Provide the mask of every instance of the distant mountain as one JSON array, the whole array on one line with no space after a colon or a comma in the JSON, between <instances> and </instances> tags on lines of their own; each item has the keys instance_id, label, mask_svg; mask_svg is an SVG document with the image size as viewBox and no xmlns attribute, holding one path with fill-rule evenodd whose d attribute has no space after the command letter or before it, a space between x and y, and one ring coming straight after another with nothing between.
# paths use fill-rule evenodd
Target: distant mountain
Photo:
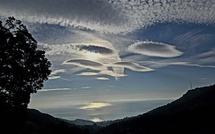
<instances>
[{"instance_id":1,"label":"distant mountain","mask_svg":"<svg viewBox=\"0 0 215 134\"><path fill-rule=\"evenodd\" d=\"M81 128L77 126L72 124L67 123L64 121L60 119L54 117L50 115L46 114L34 109L28 109L27 111L26 122L24 127L23 128L22 127L21 134L87 134L89 133L88 130L80 129Z\"/></svg>"},{"instance_id":2,"label":"distant mountain","mask_svg":"<svg viewBox=\"0 0 215 134\"><path fill-rule=\"evenodd\" d=\"M119 119L120 120L107 121L95 122L87 120L79 119L75 119L77 120L73 120L71 121L65 120L66 122L77 125L78 126L85 126L96 125L100 127L104 127L108 126L113 123L119 122L121 120Z\"/></svg>"},{"instance_id":3,"label":"distant mountain","mask_svg":"<svg viewBox=\"0 0 215 134\"><path fill-rule=\"evenodd\" d=\"M199 88L197 88L189 91L177 100L164 106L155 109L149 112L142 115L124 120L122 120L118 123L114 123L108 126L101 129L97 134L215 134L214 122L215 118L215 85Z\"/></svg>"},{"instance_id":4,"label":"distant mountain","mask_svg":"<svg viewBox=\"0 0 215 134\"><path fill-rule=\"evenodd\" d=\"M78 119L70 121L67 120L66 122L80 126L92 125L97 124L95 122L88 120L81 119Z\"/></svg>"},{"instance_id":5,"label":"distant mountain","mask_svg":"<svg viewBox=\"0 0 215 134\"><path fill-rule=\"evenodd\" d=\"M78 119L73 121L69 121L53 117L50 115L42 113L37 110L33 109L28 109L27 114L25 126L22 129L22 134L215 134L214 122L215 120L215 85L199 88L197 88L189 91L180 98L164 106L155 109L149 112L135 117L127 118L119 120L102 122L97 123L90 121Z\"/></svg>"}]
</instances>

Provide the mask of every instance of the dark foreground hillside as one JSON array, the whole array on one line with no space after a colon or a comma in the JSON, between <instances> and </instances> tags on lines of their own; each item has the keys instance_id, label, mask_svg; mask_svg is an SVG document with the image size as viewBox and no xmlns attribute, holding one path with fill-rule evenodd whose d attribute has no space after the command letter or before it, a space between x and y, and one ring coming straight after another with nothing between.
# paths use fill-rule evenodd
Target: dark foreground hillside
<instances>
[{"instance_id":1,"label":"dark foreground hillside","mask_svg":"<svg viewBox=\"0 0 215 134\"><path fill-rule=\"evenodd\" d=\"M215 117L215 85L207 87L197 88L189 91L179 99L171 103L153 110L145 114L132 118L128 120L113 124L107 127L101 129L97 134L215 134L215 129L214 125Z\"/></svg>"},{"instance_id":2,"label":"dark foreground hillside","mask_svg":"<svg viewBox=\"0 0 215 134\"><path fill-rule=\"evenodd\" d=\"M189 91L179 99L171 103L161 107L155 109L147 113L140 115L136 117L128 118L120 120L106 127L102 127L97 125L77 126L59 119L53 117L47 114L44 114L36 110L29 109L27 113L27 120L24 127L21 132L24 134L215 134L215 129L214 125L215 117L215 85L212 86L197 88Z\"/></svg>"}]
</instances>

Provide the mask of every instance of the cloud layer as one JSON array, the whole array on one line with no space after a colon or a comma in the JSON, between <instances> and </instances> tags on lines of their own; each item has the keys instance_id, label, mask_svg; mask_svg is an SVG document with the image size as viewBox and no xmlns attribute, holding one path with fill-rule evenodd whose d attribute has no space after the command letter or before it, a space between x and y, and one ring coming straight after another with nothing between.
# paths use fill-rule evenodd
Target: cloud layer
<instances>
[{"instance_id":1,"label":"cloud layer","mask_svg":"<svg viewBox=\"0 0 215 134\"><path fill-rule=\"evenodd\" d=\"M51 24L57 24L62 26L73 27L81 29L86 29L109 33L125 33L132 32L139 29L146 27L158 22L181 22L204 23L206 24L215 22L214 0L201 1L193 0L185 1L187 0L172 0L174 1L166 0L161 1L147 0L120 0L116 1L112 0L74 0L70 1L66 0L46 0L46 2L39 0L35 1L21 0L18 1L14 0L1 0L0 11L0 16L14 16L20 19L25 20L29 22L46 23Z\"/></svg>"}]
</instances>

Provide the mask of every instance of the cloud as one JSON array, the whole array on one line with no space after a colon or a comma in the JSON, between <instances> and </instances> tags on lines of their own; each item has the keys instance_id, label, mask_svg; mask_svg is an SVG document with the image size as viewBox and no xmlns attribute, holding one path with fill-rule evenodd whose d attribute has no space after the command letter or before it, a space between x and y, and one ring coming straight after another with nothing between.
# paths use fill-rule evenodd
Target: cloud
<instances>
[{"instance_id":1,"label":"cloud","mask_svg":"<svg viewBox=\"0 0 215 134\"><path fill-rule=\"evenodd\" d=\"M64 69L60 69L52 71L50 75L57 75L55 74L66 72L66 70Z\"/></svg>"},{"instance_id":2,"label":"cloud","mask_svg":"<svg viewBox=\"0 0 215 134\"><path fill-rule=\"evenodd\" d=\"M133 0L124 2L126 1L121 0L120 2L116 2L118 6L120 3L123 8L122 7L122 12L127 15L128 19L128 23L130 23L130 27L133 27L134 30L136 25L136 29L140 29L154 24L156 23L171 22L200 23L204 23L206 24L215 22L215 17L211 17L210 18L211 14L215 15L215 11L213 9L215 2L212 0L204 1L188 0L190 1L176 0L151 0L133 1Z\"/></svg>"},{"instance_id":3,"label":"cloud","mask_svg":"<svg viewBox=\"0 0 215 134\"><path fill-rule=\"evenodd\" d=\"M72 81L72 80L64 78L63 78L60 76L50 76L49 75L48 80L53 80L60 79L66 81Z\"/></svg>"},{"instance_id":4,"label":"cloud","mask_svg":"<svg viewBox=\"0 0 215 134\"><path fill-rule=\"evenodd\" d=\"M158 22L182 22L206 24L215 22L215 13L214 8L215 2L212 0L203 1L191 0L187 1L177 0L162 0L138 0L136 1L132 0L128 1L122 0L114 1L116 0L74 0L70 1L66 0L46 0L46 2L39 0L34 1L22 0L16 1L18 0L1 0L0 11L0 16L14 16L20 19L30 22L44 23L51 24L55 24L68 27L72 27L80 29L88 29L97 31L101 32L118 33L125 33L132 32L139 29L152 25Z\"/></svg>"},{"instance_id":5,"label":"cloud","mask_svg":"<svg viewBox=\"0 0 215 134\"><path fill-rule=\"evenodd\" d=\"M198 64L188 63L190 64L185 64L185 66L199 67L202 68L215 68L215 66L211 65L204 65Z\"/></svg>"},{"instance_id":6,"label":"cloud","mask_svg":"<svg viewBox=\"0 0 215 134\"><path fill-rule=\"evenodd\" d=\"M210 63L214 63L215 61L215 57L214 59L215 55L215 49L213 49L207 52L205 52L196 56L195 59L200 63L206 64Z\"/></svg>"},{"instance_id":7,"label":"cloud","mask_svg":"<svg viewBox=\"0 0 215 134\"><path fill-rule=\"evenodd\" d=\"M172 57L177 57L183 54L183 52L181 52L178 50L176 50L176 47L168 44L156 42L148 41L139 41L141 42L137 42L133 44L128 47L128 50L135 53L144 55L148 56L159 57L171 58Z\"/></svg>"},{"instance_id":8,"label":"cloud","mask_svg":"<svg viewBox=\"0 0 215 134\"><path fill-rule=\"evenodd\" d=\"M95 79L100 80L109 80L109 78L103 77L98 77Z\"/></svg>"},{"instance_id":9,"label":"cloud","mask_svg":"<svg viewBox=\"0 0 215 134\"><path fill-rule=\"evenodd\" d=\"M83 76L95 76L100 74L97 72L83 72L76 75Z\"/></svg>"},{"instance_id":10,"label":"cloud","mask_svg":"<svg viewBox=\"0 0 215 134\"><path fill-rule=\"evenodd\" d=\"M137 63L131 62L125 62L121 61L123 62L117 62L110 65L112 66L121 67L130 69L134 71L145 72L152 71L154 70L148 67L142 66Z\"/></svg>"},{"instance_id":11,"label":"cloud","mask_svg":"<svg viewBox=\"0 0 215 134\"><path fill-rule=\"evenodd\" d=\"M158 61L142 61L140 62L152 68L158 68L174 65L183 66L189 64L189 62L181 61L167 60L162 60Z\"/></svg>"},{"instance_id":12,"label":"cloud","mask_svg":"<svg viewBox=\"0 0 215 134\"><path fill-rule=\"evenodd\" d=\"M114 47L113 44L106 40L96 36L92 35L93 34L82 33L83 37L87 39L85 42L79 43L58 44L53 45L49 44L40 43L39 45L42 49L46 51L46 55L50 57L52 60L54 55L58 63L62 60L63 59L65 59L61 65L74 65L70 68L78 67L82 69L82 72L84 69L88 69L100 71L102 72L94 73L80 73L79 75L85 76L100 75L109 75L115 77L121 77L124 72L124 68L114 67L112 69L113 71L108 70L106 66L107 63L109 63L121 61L118 52ZM68 73L72 72L67 69L66 68L67 73ZM59 59L60 61L58 61L57 60ZM90 40L88 40L89 37Z\"/></svg>"},{"instance_id":13,"label":"cloud","mask_svg":"<svg viewBox=\"0 0 215 134\"><path fill-rule=\"evenodd\" d=\"M114 51L108 48L94 45L90 45L88 46L80 46L79 50L84 51L92 52L93 53L104 54L105 55L114 53L112 52Z\"/></svg>"},{"instance_id":14,"label":"cloud","mask_svg":"<svg viewBox=\"0 0 215 134\"><path fill-rule=\"evenodd\" d=\"M92 61L88 60L80 59L76 59L72 60L69 60L64 63L67 64L73 64L86 66L90 66L99 67L103 66L103 65L97 62Z\"/></svg>"},{"instance_id":15,"label":"cloud","mask_svg":"<svg viewBox=\"0 0 215 134\"><path fill-rule=\"evenodd\" d=\"M58 55L73 54L78 54L78 48L75 46L77 45L72 43L68 44L58 44L54 45L41 43L38 43L38 47L41 49L45 50L46 51L46 55L51 55L49 56Z\"/></svg>"},{"instance_id":16,"label":"cloud","mask_svg":"<svg viewBox=\"0 0 215 134\"><path fill-rule=\"evenodd\" d=\"M199 47L203 46L202 45L202 44L206 44L207 42L208 46L210 44L209 41L211 40L213 42L215 36L213 32L207 32L205 31L207 30L203 29L197 28L199 29L189 30L188 31L177 36L173 38L173 40L176 44L180 44L179 48L185 51L185 52L189 52L190 55L192 55L199 51Z\"/></svg>"},{"instance_id":17,"label":"cloud","mask_svg":"<svg viewBox=\"0 0 215 134\"><path fill-rule=\"evenodd\" d=\"M215 68L215 66L211 65L207 65L195 63L190 62L186 61L187 62L183 61L143 61L144 64L146 64L151 67L155 68L159 68L169 66L189 66L193 67L208 68ZM195 62L194 59L193 62ZM191 60L190 58L189 60Z\"/></svg>"},{"instance_id":18,"label":"cloud","mask_svg":"<svg viewBox=\"0 0 215 134\"><path fill-rule=\"evenodd\" d=\"M86 87L82 87L82 89L90 89L92 87L84 86Z\"/></svg>"},{"instance_id":19,"label":"cloud","mask_svg":"<svg viewBox=\"0 0 215 134\"><path fill-rule=\"evenodd\" d=\"M76 65L80 67L87 68L94 70L102 70L106 69L105 65L104 67L103 64L93 61L81 59L75 59L73 60L68 60L63 63L64 65L73 64L71 65Z\"/></svg>"},{"instance_id":20,"label":"cloud","mask_svg":"<svg viewBox=\"0 0 215 134\"><path fill-rule=\"evenodd\" d=\"M115 73L114 71L110 70L101 70L103 71L95 72L83 72L76 75L83 76L94 76L107 75L113 77L117 80L122 77L128 76L127 75L123 73L125 72L119 73L121 72ZM104 79L103 77L102 79ZM101 78L100 79L101 81Z\"/></svg>"},{"instance_id":21,"label":"cloud","mask_svg":"<svg viewBox=\"0 0 215 134\"><path fill-rule=\"evenodd\" d=\"M46 88L48 89L45 88L37 91L41 92L45 92L56 91L62 91L73 90L70 88Z\"/></svg>"},{"instance_id":22,"label":"cloud","mask_svg":"<svg viewBox=\"0 0 215 134\"><path fill-rule=\"evenodd\" d=\"M101 39L95 36L87 34L86 36L88 36L92 38L94 38L94 40L89 41L88 38L86 38L85 43L77 43L59 44L53 44L55 45L49 44L39 43L38 45L40 49L45 50L47 56L62 56L60 55L68 56L68 57L72 55L73 58L82 58L96 61L105 63L106 62L110 62L114 60L115 61L120 59L118 54L117 52L111 43L103 39ZM77 37L79 38L82 37L82 36ZM75 41L79 42L78 40Z\"/></svg>"},{"instance_id":23,"label":"cloud","mask_svg":"<svg viewBox=\"0 0 215 134\"><path fill-rule=\"evenodd\" d=\"M48 78L49 80L60 79L62 77L60 76L49 76Z\"/></svg>"},{"instance_id":24,"label":"cloud","mask_svg":"<svg viewBox=\"0 0 215 134\"><path fill-rule=\"evenodd\" d=\"M61 80L68 81L72 81L72 80L64 78L60 78Z\"/></svg>"},{"instance_id":25,"label":"cloud","mask_svg":"<svg viewBox=\"0 0 215 134\"><path fill-rule=\"evenodd\" d=\"M109 70L103 70L98 73L101 75L106 75L114 77L117 81L119 78L127 76L128 75L124 74L124 70L123 72L116 72Z\"/></svg>"},{"instance_id":26,"label":"cloud","mask_svg":"<svg viewBox=\"0 0 215 134\"><path fill-rule=\"evenodd\" d=\"M91 110L98 109L106 107L111 106L111 104L106 102L92 102L90 103L89 103L84 106L80 107L80 109Z\"/></svg>"},{"instance_id":27,"label":"cloud","mask_svg":"<svg viewBox=\"0 0 215 134\"><path fill-rule=\"evenodd\" d=\"M64 0L48 0L45 2L41 0L33 1L22 0L20 1L13 0L9 2L5 0L2 0L0 7L0 15L5 16L15 16L18 18L31 22L46 23L51 24L55 24L83 29L87 29L99 31L107 31L108 29L115 32L118 28L115 26L120 26L121 21L125 20L124 15L117 11L108 1L98 0L81 0L83 1L75 0L70 1ZM121 20L120 22L117 20Z\"/></svg>"},{"instance_id":28,"label":"cloud","mask_svg":"<svg viewBox=\"0 0 215 134\"><path fill-rule=\"evenodd\" d=\"M204 58L211 57L215 57L215 49L213 49L207 52L205 52L203 53L198 55L199 58Z\"/></svg>"}]
</instances>

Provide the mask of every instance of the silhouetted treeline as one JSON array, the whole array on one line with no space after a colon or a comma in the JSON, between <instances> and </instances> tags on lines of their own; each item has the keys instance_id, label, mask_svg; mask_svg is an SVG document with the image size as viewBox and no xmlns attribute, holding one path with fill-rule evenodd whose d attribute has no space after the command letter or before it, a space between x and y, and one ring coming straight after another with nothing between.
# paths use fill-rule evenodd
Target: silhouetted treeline
<instances>
[{"instance_id":1,"label":"silhouetted treeline","mask_svg":"<svg viewBox=\"0 0 215 134\"><path fill-rule=\"evenodd\" d=\"M45 114L33 109L29 109L28 108L27 113L25 124L21 129L21 134L88 134L88 130L86 129L80 129L78 126L67 123L62 120L55 118L47 114Z\"/></svg>"},{"instance_id":2,"label":"silhouetted treeline","mask_svg":"<svg viewBox=\"0 0 215 134\"><path fill-rule=\"evenodd\" d=\"M48 77L51 72L50 68L51 64L45 56L45 51L37 49L37 42L32 36L27 29L20 20L17 20L13 17L9 17L4 24L0 20L0 127L1 133L12 134L18 134L20 131L20 129L24 124L26 117L25 113L28 105L30 101L30 95L43 87L43 82L48 79Z\"/></svg>"}]
</instances>

